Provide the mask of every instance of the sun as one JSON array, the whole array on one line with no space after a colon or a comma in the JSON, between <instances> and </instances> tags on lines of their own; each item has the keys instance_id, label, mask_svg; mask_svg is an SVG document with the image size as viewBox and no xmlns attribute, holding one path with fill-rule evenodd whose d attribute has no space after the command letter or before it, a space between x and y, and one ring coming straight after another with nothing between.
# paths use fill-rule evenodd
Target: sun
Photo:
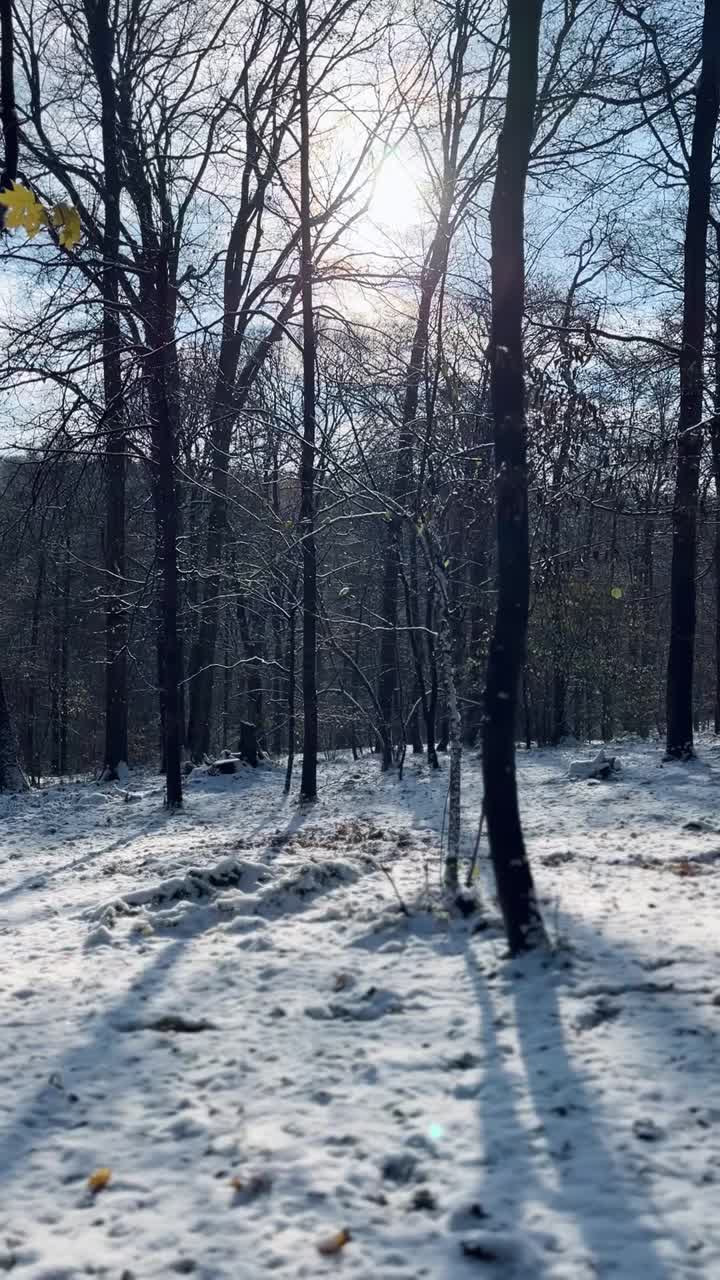
<instances>
[{"instance_id":1,"label":"sun","mask_svg":"<svg viewBox=\"0 0 720 1280\"><path fill-rule=\"evenodd\" d=\"M411 163L400 158L393 150L385 156L377 173L368 213L372 222L386 234L407 232L419 225L422 220L423 207L418 184L418 176Z\"/></svg>"}]
</instances>

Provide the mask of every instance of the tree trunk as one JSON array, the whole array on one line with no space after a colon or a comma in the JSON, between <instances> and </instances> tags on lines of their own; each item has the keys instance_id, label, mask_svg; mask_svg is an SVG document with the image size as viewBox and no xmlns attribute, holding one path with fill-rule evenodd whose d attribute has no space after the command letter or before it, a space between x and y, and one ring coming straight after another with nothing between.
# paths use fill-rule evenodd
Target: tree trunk
<instances>
[{"instance_id":1,"label":"tree trunk","mask_svg":"<svg viewBox=\"0 0 720 1280\"><path fill-rule=\"evenodd\" d=\"M702 63L698 85L688 175L688 204L684 250L684 277L683 322L680 362L680 405L677 439L677 468L673 510L673 541L671 579L671 613L666 698L667 720L666 758L685 760L693 757L693 675L696 617L697 516L699 473L702 449L703 363L706 316L706 257L714 139L720 106L720 0L705 0L702 40Z\"/></svg>"},{"instance_id":2,"label":"tree trunk","mask_svg":"<svg viewBox=\"0 0 720 1280\"><path fill-rule=\"evenodd\" d=\"M154 265L154 283L153 314L148 334L150 350L147 356L148 388L152 428L152 458L156 528L160 570L160 624L161 678L160 699L164 716L163 737L167 808L174 809L182 806L182 780L181 776L182 734L180 706L181 659L178 627L179 597L178 555L177 550L179 527L178 497L176 479L176 439L174 407L172 401L175 386L170 363L176 359L173 334L167 250L160 250Z\"/></svg>"},{"instance_id":3,"label":"tree trunk","mask_svg":"<svg viewBox=\"0 0 720 1280\"><path fill-rule=\"evenodd\" d=\"M285 795L289 794L292 782L295 748L296 721L295 712L295 673L296 661L295 657L296 637L296 604L293 598L289 606L288 621L288 638L287 661L288 680L287 687L288 751L284 791Z\"/></svg>"},{"instance_id":4,"label":"tree trunk","mask_svg":"<svg viewBox=\"0 0 720 1280\"><path fill-rule=\"evenodd\" d=\"M442 564L435 563L435 572L439 588L439 609L438 648L448 710L448 734L450 750L450 762L448 804L448 840L444 874L444 888L452 893L457 892L461 833L462 724L457 693L457 675L455 667L448 584Z\"/></svg>"},{"instance_id":5,"label":"tree trunk","mask_svg":"<svg viewBox=\"0 0 720 1280\"><path fill-rule=\"evenodd\" d=\"M506 113L498 145L497 170L491 206L492 284L492 321L490 345L491 382L495 451L497 551L497 606L488 662L483 733L484 800L491 856L510 950L513 955L543 942L545 935L524 842L518 804L515 752L515 728L519 681L525 653L529 604L528 474L522 327L525 285L524 248L524 199L537 93L538 53L542 0L508 0L510 31Z\"/></svg>"},{"instance_id":6,"label":"tree trunk","mask_svg":"<svg viewBox=\"0 0 720 1280\"><path fill-rule=\"evenodd\" d=\"M720 733L720 222L715 222L716 266L718 273L715 315L714 340L714 385L713 414L710 424L710 434L715 495L714 568L715 621L714 636L714 733Z\"/></svg>"},{"instance_id":7,"label":"tree trunk","mask_svg":"<svg viewBox=\"0 0 720 1280\"><path fill-rule=\"evenodd\" d=\"M37 576L32 610L30 640L27 705L24 732L24 747L25 765L32 780L37 781L39 777L38 762L36 758L36 719L37 697L37 658L41 610L45 576L45 552L39 549Z\"/></svg>"},{"instance_id":8,"label":"tree trunk","mask_svg":"<svg viewBox=\"0 0 720 1280\"><path fill-rule=\"evenodd\" d=\"M128 760L127 643L127 621L124 594L126 570L126 489L127 441L124 426L118 267L120 234L120 204L122 184L119 164L117 126L117 107L113 74L113 38L110 24L108 0L85 0L85 12L88 29L88 43L101 103L101 131L103 158L103 198L104 208L102 296L103 301L102 354L104 405L103 420L106 518L104 551L106 580L105 751L103 775L107 780L117 778L118 765Z\"/></svg>"},{"instance_id":9,"label":"tree trunk","mask_svg":"<svg viewBox=\"0 0 720 1280\"><path fill-rule=\"evenodd\" d=\"M13 61L14 50L13 43L12 0L0 0L0 114L2 122L4 152L2 173L0 177L0 189L7 189L17 178L18 151L18 124L15 105ZM21 791L28 789L28 782L18 762L14 732L0 674L0 790Z\"/></svg>"},{"instance_id":10,"label":"tree trunk","mask_svg":"<svg viewBox=\"0 0 720 1280\"><path fill-rule=\"evenodd\" d=\"M15 100L14 71L13 0L0 0L0 115L2 123L3 141L3 164L0 176L0 189L9 189L16 179L19 154L19 131ZM2 207L0 207L0 228L2 228Z\"/></svg>"},{"instance_id":11,"label":"tree trunk","mask_svg":"<svg viewBox=\"0 0 720 1280\"><path fill-rule=\"evenodd\" d=\"M244 600L240 597L237 607L238 628L245 658L244 669L248 719L255 724L258 738L263 739L263 721L264 717L263 700L263 683L262 642L250 622Z\"/></svg>"},{"instance_id":12,"label":"tree trunk","mask_svg":"<svg viewBox=\"0 0 720 1280\"><path fill-rule=\"evenodd\" d=\"M303 433L300 478L300 532L302 548L303 588L303 644L302 677L304 731L300 799L306 803L317 798L318 715L317 696L317 568L314 526L315 520L315 335L313 309L313 264L310 198L310 149L307 17L305 0L298 0L297 10L299 41L298 87L299 91L301 140L300 154L301 277L303 333Z\"/></svg>"},{"instance_id":13,"label":"tree trunk","mask_svg":"<svg viewBox=\"0 0 720 1280\"><path fill-rule=\"evenodd\" d=\"M8 706L6 701L2 679L0 674L0 791L7 791L18 792L28 790L29 784L18 761L15 736Z\"/></svg>"}]
</instances>

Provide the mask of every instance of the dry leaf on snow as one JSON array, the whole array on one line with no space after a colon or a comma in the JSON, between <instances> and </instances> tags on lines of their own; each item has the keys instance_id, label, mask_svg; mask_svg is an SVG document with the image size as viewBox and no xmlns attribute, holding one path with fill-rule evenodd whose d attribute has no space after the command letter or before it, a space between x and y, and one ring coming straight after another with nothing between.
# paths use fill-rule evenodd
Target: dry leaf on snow
<instances>
[{"instance_id":1,"label":"dry leaf on snow","mask_svg":"<svg viewBox=\"0 0 720 1280\"><path fill-rule=\"evenodd\" d=\"M327 1256L333 1255L339 1253L352 1238L348 1229L344 1228L330 1236L317 1243L317 1248L320 1253Z\"/></svg>"},{"instance_id":2,"label":"dry leaf on snow","mask_svg":"<svg viewBox=\"0 0 720 1280\"><path fill-rule=\"evenodd\" d=\"M94 1195L106 1188L111 1180L112 1174L110 1169L106 1167L102 1167L93 1172L88 1179L88 1188Z\"/></svg>"}]
</instances>

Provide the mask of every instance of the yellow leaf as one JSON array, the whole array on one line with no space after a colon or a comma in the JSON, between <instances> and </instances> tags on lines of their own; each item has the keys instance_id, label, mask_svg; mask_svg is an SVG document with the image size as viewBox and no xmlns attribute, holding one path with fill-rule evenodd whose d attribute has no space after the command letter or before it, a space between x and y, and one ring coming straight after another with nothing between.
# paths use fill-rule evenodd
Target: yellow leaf
<instances>
[{"instance_id":1,"label":"yellow leaf","mask_svg":"<svg viewBox=\"0 0 720 1280\"><path fill-rule=\"evenodd\" d=\"M623 593L622 588L616 586L611 589L610 595L611 593L612 598L618 600L622 598Z\"/></svg>"},{"instance_id":2,"label":"yellow leaf","mask_svg":"<svg viewBox=\"0 0 720 1280\"><path fill-rule=\"evenodd\" d=\"M4 225L8 230L17 229L23 229L29 238L33 238L43 226L47 225L47 214L32 192L16 181L11 188L0 192L0 204L4 205L7 211L4 216Z\"/></svg>"},{"instance_id":3,"label":"yellow leaf","mask_svg":"<svg viewBox=\"0 0 720 1280\"><path fill-rule=\"evenodd\" d=\"M327 1256L333 1255L339 1253L352 1238L349 1230L343 1228L331 1236L317 1243L317 1248L320 1253Z\"/></svg>"},{"instance_id":4,"label":"yellow leaf","mask_svg":"<svg viewBox=\"0 0 720 1280\"><path fill-rule=\"evenodd\" d=\"M110 1169L106 1167L101 1167L91 1174L87 1181L88 1189L95 1195L107 1187L111 1180L112 1174Z\"/></svg>"},{"instance_id":5,"label":"yellow leaf","mask_svg":"<svg viewBox=\"0 0 720 1280\"><path fill-rule=\"evenodd\" d=\"M58 231L59 244L66 249L72 249L79 241L81 237L81 225L79 213L74 207L66 204L58 204L52 209L50 217L52 224Z\"/></svg>"}]
</instances>

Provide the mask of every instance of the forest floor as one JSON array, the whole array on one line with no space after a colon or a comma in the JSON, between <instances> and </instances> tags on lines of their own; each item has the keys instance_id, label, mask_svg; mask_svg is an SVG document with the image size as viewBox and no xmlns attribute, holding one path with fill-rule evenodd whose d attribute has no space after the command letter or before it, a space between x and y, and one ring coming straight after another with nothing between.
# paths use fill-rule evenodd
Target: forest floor
<instances>
[{"instance_id":1,"label":"forest floor","mask_svg":"<svg viewBox=\"0 0 720 1280\"><path fill-rule=\"evenodd\" d=\"M186 1274L207 1280L341 1276L346 1280L582 1280L603 1276L632 1280L720 1277L719 869L720 858L720 748L707 742L692 765L662 765L658 747L621 744L622 775L613 783L569 781L566 766L579 750L521 753L519 773L528 843L555 949L548 959L506 960L484 850L479 887L485 906L467 921L447 919L438 893L440 836L448 778L409 758L404 781L380 776L376 760L339 758L321 765L319 803L304 812L282 796L282 769L268 766L230 778L193 777L182 814L163 814L159 778L133 774L128 790L90 783L56 786L0 802L0 1027L0 1270L26 1280L140 1280ZM471 757L466 765L464 831L472 847L481 795L479 764ZM316 1247L345 1228L352 1240L328 1257ZM112 1174L105 1187L90 1192L87 1178L104 1167ZM410 913L401 913L388 870Z\"/></svg>"}]
</instances>

